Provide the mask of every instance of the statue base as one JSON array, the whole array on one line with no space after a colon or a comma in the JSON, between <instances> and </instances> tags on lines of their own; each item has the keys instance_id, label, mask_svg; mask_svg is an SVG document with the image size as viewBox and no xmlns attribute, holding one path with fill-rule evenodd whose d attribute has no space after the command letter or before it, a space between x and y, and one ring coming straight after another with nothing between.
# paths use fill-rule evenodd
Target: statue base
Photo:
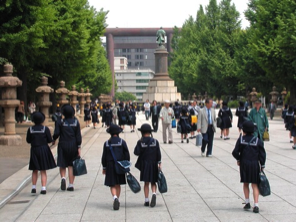
<instances>
[{"instance_id":1,"label":"statue base","mask_svg":"<svg viewBox=\"0 0 296 222\"><path fill-rule=\"evenodd\" d=\"M11 146L21 146L22 144L22 139L20 135L1 135L0 138L0 145Z\"/></svg>"}]
</instances>

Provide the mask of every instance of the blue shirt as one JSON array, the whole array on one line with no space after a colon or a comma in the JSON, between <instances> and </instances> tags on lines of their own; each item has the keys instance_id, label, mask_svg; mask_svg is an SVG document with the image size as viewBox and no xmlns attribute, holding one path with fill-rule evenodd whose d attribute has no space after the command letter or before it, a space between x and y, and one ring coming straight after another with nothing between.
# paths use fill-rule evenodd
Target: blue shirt
<instances>
[{"instance_id":1,"label":"blue shirt","mask_svg":"<svg viewBox=\"0 0 296 222\"><path fill-rule=\"evenodd\" d=\"M211 125L212 125L212 118L211 113L211 109L209 109L205 107L207 116L208 118L208 124Z\"/></svg>"}]
</instances>

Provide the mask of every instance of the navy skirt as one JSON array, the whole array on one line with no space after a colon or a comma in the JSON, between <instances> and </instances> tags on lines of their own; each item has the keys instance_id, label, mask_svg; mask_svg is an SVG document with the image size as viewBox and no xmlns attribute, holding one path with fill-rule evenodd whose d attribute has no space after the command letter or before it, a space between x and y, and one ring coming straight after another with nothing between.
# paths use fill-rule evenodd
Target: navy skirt
<instances>
[{"instance_id":1,"label":"navy skirt","mask_svg":"<svg viewBox=\"0 0 296 222\"><path fill-rule=\"evenodd\" d=\"M52 169L56 167L56 164L52 153L48 145L44 145L44 146L35 147L31 147L30 155L29 170L47 170Z\"/></svg>"},{"instance_id":2,"label":"navy skirt","mask_svg":"<svg viewBox=\"0 0 296 222\"><path fill-rule=\"evenodd\" d=\"M115 170L115 165L114 161L111 161L107 162L106 170L105 181L104 185L107 186L112 187L116 185L122 185L126 184L126 178L125 174L117 174Z\"/></svg>"},{"instance_id":3,"label":"navy skirt","mask_svg":"<svg viewBox=\"0 0 296 222\"><path fill-rule=\"evenodd\" d=\"M58 152L57 165L60 167L65 168L69 166L73 166L73 162L78 156L78 148L76 142L77 141L60 141L58 145Z\"/></svg>"}]
</instances>

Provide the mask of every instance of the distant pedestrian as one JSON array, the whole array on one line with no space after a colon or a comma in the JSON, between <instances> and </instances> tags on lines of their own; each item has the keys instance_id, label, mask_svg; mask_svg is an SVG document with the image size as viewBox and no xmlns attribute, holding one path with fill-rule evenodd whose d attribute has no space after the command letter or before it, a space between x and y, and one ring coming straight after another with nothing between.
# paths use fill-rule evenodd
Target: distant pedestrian
<instances>
[{"instance_id":1,"label":"distant pedestrian","mask_svg":"<svg viewBox=\"0 0 296 222\"><path fill-rule=\"evenodd\" d=\"M139 130L140 132L141 130L142 138L138 141L133 153L138 157L135 167L140 170L140 181L144 181L144 193L145 199L144 206L149 207L149 186L151 183L152 197L150 204L150 207L155 207L156 203L156 192L157 188L156 183L158 179L158 173L161 166L161 153L159 143L156 139L152 138L152 127L148 124L143 124Z\"/></svg>"},{"instance_id":2,"label":"distant pedestrian","mask_svg":"<svg viewBox=\"0 0 296 222\"><path fill-rule=\"evenodd\" d=\"M98 114L97 107L95 106L93 106L91 112L91 116L94 130L96 127L96 125L98 121Z\"/></svg>"},{"instance_id":3,"label":"distant pedestrian","mask_svg":"<svg viewBox=\"0 0 296 222\"><path fill-rule=\"evenodd\" d=\"M285 123L285 117L288 111L288 106L289 108L288 104L285 104L284 108L282 110L282 115L281 116Z\"/></svg>"},{"instance_id":4,"label":"distant pedestrian","mask_svg":"<svg viewBox=\"0 0 296 222\"><path fill-rule=\"evenodd\" d=\"M117 113L119 120L119 125L122 129L122 132L124 132L125 125L127 124L128 116L127 110L125 110L124 105L122 102L119 104L118 115Z\"/></svg>"},{"instance_id":5,"label":"distant pedestrian","mask_svg":"<svg viewBox=\"0 0 296 222\"><path fill-rule=\"evenodd\" d=\"M176 101L174 107L173 108L176 120L178 121L180 118L181 113L182 109L182 106L178 103L180 102Z\"/></svg>"},{"instance_id":6,"label":"distant pedestrian","mask_svg":"<svg viewBox=\"0 0 296 222\"><path fill-rule=\"evenodd\" d=\"M46 170L52 169L56 167L56 164L52 153L48 145L48 144L52 142L52 139L50 131L48 127L42 125L45 119L45 115L40 112L33 112L31 118L32 116L32 122L36 125L29 127L27 133L27 137L26 139L27 143L31 144L30 159L29 166L29 170L32 170L32 188L31 193L36 193L36 185L38 177L38 171L40 171L41 177L41 184L42 186L40 194L46 194L46 190L47 178Z\"/></svg>"},{"instance_id":7,"label":"distant pedestrian","mask_svg":"<svg viewBox=\"0 0 296 222\"><path fill-rule=\"evenodd\" d=\"M270 116L270 118L272 121L276 110L276 106L272 100L270 106L269 104L269 109L268 109Z\"/></svg>"},{"instance_id":8,"label":"distant pedestrian","mask_svg":"<svg viewBox=\"0 0 296 222\"><path fill-rule=\"evenodd\" d=\"M24 116L25 112L24 103L25 102L21 101L20 104L17 109L17 113L16 118L17 116L16 120L17 118L17 123L22 123L24 120Z\"/></svg>"},{"instance_id":9,"label":"distant pedestrian","mask_svg":"<svg viewBox=\"0 0 296 222\"><path fill-rule=\"evenodd\" d=\"M232 154L237 161L237 164L240 168L240 178L241 178L240 182L243 183L243 189L245 197L245 203L244 210L248 210L251 209L250 200L249 194L250 194L249 186L250 182L253 190L254 201L254 205L253 212L255 213L259 213L259 207L258 203L259 199L259 190L258 186L259 182L259 173L265 168L266 154L263 143L257 136L253 136L254 130L254 124L250 121L246 121L243 125L243 129L244 135L241 135L237 141L236 145L232 153Z\"/></svg>"},{"instance_id":10,"label":"distant pedestrian","mask_svg":"<svg viewBox=\"0 0 296 222\"><path fill-rule=\"evenodd\" d=\"M285 126L288 131L289 129L289 133L290 143L294 143L293 147L291 148L296 149L296 134L295 117L295 107L293 106L289 106L288 112L286 113L285 118Z\"/></svg>"},{"instance_id":11,"label":"distant pedestrian","mask_svg":"<svg viewBox=\"0 0 296 222\"><path fill-rule=\"evenodd\" d=\"M102 117L102 127L106 126L105 125L106 119L106 114L105 116L106 110L106 104L104 103L101 108L101 113L100 114Z\"/></svg>"},{"instance_id":12,"label":"distant pedestrian","mask_svg":"<svg viewBox=\"0 0 296 222\"><path fill-rule=\"evenodd\" d=\"M55 123L56 126L56 123L60 122L62 120L62 116L61 109L59 106L59 105L58 103L56 110L56 112L52 115L52 119Z\"/></svg>"},{"instance_id":13,"label":"distant pedestrian","mask_svg":"<svg viewBox=\"0 0 296 222\"><path fill-rule=\"evenodd\" d=\"M212 108L213 100L211 99L206 99L205 102L205 107L200 111L199 118L197 126L197 131L202 133L203 138L202 142L201 153L202 156L205 156L205 151L207 145L207 151L206 156L208 157L212 157L212 153L213 145L214 134L216 131L216 115L215 110L216 109Z\"/></svg>"},{"instance_id":14,"label":"distant pedestrian","mask_svg":"<svg viewBox=\"0 0 296 222\"><path fill-rule=\"evenodd\" d=\"M161 109L161 106L158 105L156 100L153 101L153 106L151 106L150 111L151 119L152 121L152 125L155 133L156 132L158 131L159 120L159 117Z\"/></svg>"},{"instance_id":15,"label":"distant pedestrian","mask_svg":"<svg viewBox=\"0 0 296 222\"><path fill-rule=\"evenodd\" d=\"M130 106L128 112L128 124L130 125L131 133L135 132L136 120L136 111L133 105L134 104L130 104Z\"/></svg>"},{"instance_id":16,"label":"distant pedestrian","mask_svg":"<svg viewBox=\"0 0 296 222\"><path fill-rule=\"evenodd\" d=\"M236 113L235 113L238 118L238 121L237 126L239 130L239 133L241 133L242 128L243 124L246 120L248 116L248 109L245 107L244 102L240 101L239 103L239 107L237 108Z\"/></svg>"},{"instance_id":17,"label":"distant pedestrian","mask_svg":"<svg viewBox=\"0 0 296 222\"><path fill-rule=\"evenodd\" d=\"M191 130L190 123L188 113L188 111L186 107L183 107L181 112L180 119L178 124L180 125L181 129L181 143L183 143L183 139L185 139L187 143L189 143L188 132L189 134Z\"/></svg>"},{"instance_id":18,"label":"distant pedestrian","mask_svg":"<svg viewBox=\"0 0 296 222\"><path fill-rule=\"evenodd\" d=\"M86 127L90 127L90 124L89 126L91 119L91 114L90 113L91 111L88 105L86 103L84 111L84 119L86 126Z\"/></svg>"},{"instance_id":19,"label":"distant pedestrian","mask_svg":"<svg viewBox=\"0 0 296 222\"><path fill-rule=\"evenodd\" d=\"M105 117L105 124L108 129L112 123L112 121L113 113L111 109L111 105L109 102L107 105L104 113Z\"/></svg>"},{"instance_id":20,"label":"distant pedestrian","mask_svg":"<svg viewBox=\"0 0 296 222\"><path fill-rule=\"evenodd\" d=\"M263 135L265 131L268 131L269 125L267 117L265 110L261 107L262 105L260 100L257 100L255 103L255 108L252 109L249 114L249 119L254 123L256 130L255 128L254 136L258 136L261 141L263 141Z\"/></svg>"},{"instance_id":21,"label":"distant pedestrian","mask_svg":"<svg viewBox=\"0 0 296 222\"><path fill-rule=\"evenodd\" d=\"M113 119L112 117L112 123L116 125L117 125L118 118L118 114L117 116L119 105L116 103L115 103L113 108L112 111L112 115Z\"/></svg>"},{"instance_id":22,"label":"distant pedestrian","mask_svg":"<svg viewBox=\"0 0 296 222\"><path fill-rule=\"evenodd\" d=\"M198 113L199 114L200 109L197 105L197 102L195 101L190 102L191 105L188 107L189 111L189 118L191 127L190 134L191 134L190 139L192 139L196 138L195 133L196 130L197 132Z\"/></svg>"},{"instance_id":23,"label":"distant pedestrian","mask_svg":"<svg viewBox=\"0 0 296 222\"><path fill-rule=\"evenodd\" d=\"M73 107L69 105L64 105L62 108L62 113L64 117L60 122L56 125L53 137L54 141L53 142L53 146L59 137L58 149L58 153L57 164L60 168L61 184L61 190L66 190L66 168L68 168L69 184L67 191L74 191L74 183L75 177L73 173L73 161L81 155L81 147L82 139L79 121L74 117L75 111Z\"/></svg>"},{"instance_id":24,"label":"distant pedestrian","mask_svg":"<svg viewBox=\"0 0 296 222\"><path fill-rule=\"evenodd\" d=\"M148 120L150 115L150 104L148 98L144 104L144 108L146 120Z\"/></svg>"},{"instance_id":25,"label":"distant pedestrian","mask_svg":"<svg viewBox=\"0 0 296 222\"><path fill-rule=\"evenodd\" d=\"M232 126L232 122L233 116L231 110L228 106L227 102L223 100L222 107L219 111L218 116L221 118L222 122L220 129L224 131L223 132L224 140L228 140L230 139L229 134L229 128L233 127Z\"/></svg>"},{"instance_id":26,"label":"distant pedestrian","mask_svg":"<svg viewBox=\"0 0 296 222\"><path fill-rule=\"evenodd\" d=\"M172 119L174 116L174 112L172 108L170 106L170 101L166 99L164 107L162 108L160 113L160 117L162 120L163 137L163 141L166 145L167 141L167 132L166 132L168 129L168 143L171 144L173 143L172 126Z\"/></svg>"},{"instance_id":27,"label":"distant pedestrian","mask_svg":"<svg viewBox=\"0 0 296 222\"><path fill-rule=\"evenodd\" d=\"M113 124L106 130L112 137L107 141L104 144L101 162L102 162L103 170L102 172L105 176L105 180L104 185L110 187L110 190L113 197L113 210L119 210L120 204L119 200L121 192L121 185L126 184L126 174L117 174L115 168L115 162L111 152L110 147L112 147L115 156L118 161L125 160L130 160L130 156L129 151L127 145L125 141L118 136L123 130L118 126Z\"/></svg>"}]
</instances>

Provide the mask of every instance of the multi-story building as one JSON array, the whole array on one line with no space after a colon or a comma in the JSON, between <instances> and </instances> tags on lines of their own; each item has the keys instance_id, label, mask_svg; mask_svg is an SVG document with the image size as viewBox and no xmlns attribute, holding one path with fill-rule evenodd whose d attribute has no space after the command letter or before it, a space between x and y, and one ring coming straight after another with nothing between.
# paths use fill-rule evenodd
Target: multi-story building
<instances>
[{"instance_id":1,"label":"multi-story building","mask_svg":"<svg viewBox=\"0 0 296 222\"><path fill-rule=\"evenodd\" d=\"M114 70L126 70L128 66L128 61L126 57L115 57L114 60Z\"/></svg>"}]
</instances>

